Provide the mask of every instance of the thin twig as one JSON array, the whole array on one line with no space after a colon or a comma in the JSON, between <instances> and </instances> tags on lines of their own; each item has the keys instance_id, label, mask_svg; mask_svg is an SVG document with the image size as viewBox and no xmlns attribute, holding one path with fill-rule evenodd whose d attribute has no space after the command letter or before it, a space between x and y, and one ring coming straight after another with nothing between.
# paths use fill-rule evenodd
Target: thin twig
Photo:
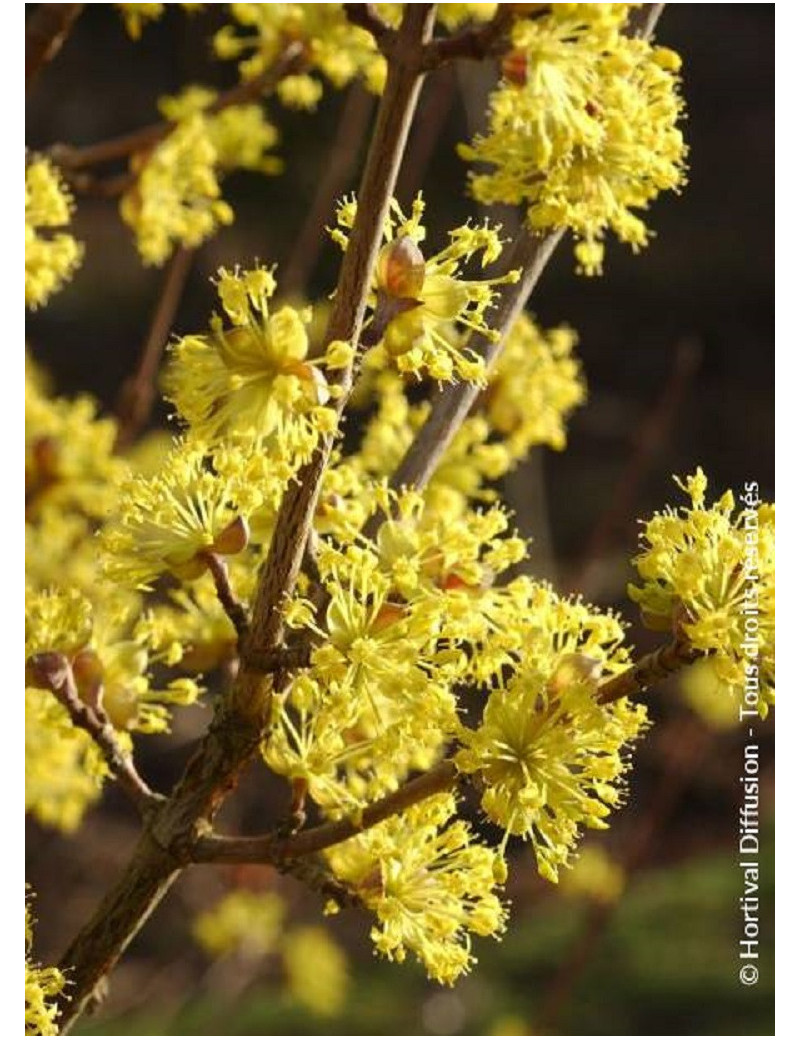
<instances>
[{"instance_id":1,"label":"thin twig","mask_svg":"<svg viewBox=\"0 0 800 1040\"><path fill-rule=\"evenodd\" d=\"M70 662L60 653L41 653L31 657L27 664L35 679L42 687L50 690L66 710L73 724L87 733L99 748L114 778L143 815L150 812L163 801L163 797L153 792L137 771L131 755L119 745L113 725L99 702L92 707L80 699Z\"/></svg>"},{"instance_id":2,"label":"thin twig","mask_svg":"<svg viewBox=\"0 0 800 1040\"><path fill-rule=\"evenodd\" d=\"M598 688L597 699L600 704L609 704L621 698L635 695L642 692L673 673L690 664L701 655L688 644L684 638L679 635L666 645L662 646L641 658L622 673L608 680Z\"/></svg>"},{"instance_id":3,"label":"thin twig","mask_svg":"<svg viewBox=\"0 0 800 1040\"><path fill-rule=\"evenodd\" d=\"M667 3L654 3L652 4L644 4L632 10L629 16L628 29L632 36L648 39L654 32L656 25L664 11Z\"/></svg>"},{"instance_id":4,"label":"thin twig","mask_svg":"<svg viewBox=\"0 0 800 1040\"><path fill-rule=\"evenodd\" d=\"M678 343L675 349L671 372L653 408L649 410L633 437L634 447L609 498L609 505L597 522L587 541L583 556L574 573L564 584L569 589L577 589L589 599L594 598L594 578L610 543L623 523L634 515L638 491L647 472L666 442L688 388L697 372L702 354L701 344L694 339L686 339Z\"/></svg>"},{"instance_id":5,"label":"thin twig","mask_svg":"<svg viewBox=\"0 0 800 1040\"><path fill-rule=\"evenodd\" d=\"M63 45L73 26L85 5L81 3L66 4L49 3L39 5L25 25L25 75L27 91L44 65L53 59Z\"/></svg>"},{"instance_id":6,"label":"thin twig","mask_svg":"<svg viewBox=\"0 0 800 1040\"><path fill-rule=\"evenodd\" d=\"M330 219L336 200L344 191L358 159L360 146L367 129L373 106L373 98L360 83L354 83L349 90L341 112L333 143L329 153L311 205L281 276L281 290L287 297L300 296L306 293L309 280L314 271L325 241L323 230L326 220Z\"/></svg>"},{"instance_id":7,"label":"thin twig","mask_svg":"<svg viewBox=\"0 0 800 1040\"><path fill-rule=\"evenodd\" d=\"M136 371L122 386L117 403L117 415L119 422L117 441L117 449L124 448L134 441L149 419L157 395L156 379L165 345L169 337L192 262L193 251L180 246L172 256L167 269L148 333L145 339Z\"/></svg>"},{"instance_id":8,"label":"thin twig","mask_svg":"<svg viewBox=\"0 0 800 1040\"><path fill-rule=\"evenodd\" d=\"M311 856L351 838L389 818L434 795L452 789L458 781L459 773L452 759L446 759L436 766L402 785L398 790L367 807L358 819L343 819L318 826L288 837L271 834L249 837L210 836L201 838L195 846L192 855L195 862L285 864L287 872L294 873L293 861Z\"/></svg>"},{"instance_id":9,"label":"thin twig","mask_svg":"<svg viewBox=\"0 0 800 1040\"><path fill-rule=\"evenodd\" d=\"M171 132L176 124L166 120L90 145L76 146L65 144L54 145L50 150L51 157L67 174L90 167L125 158L131 154L150 150ZM294 41L287 46L272 65L259 76L243 81L219 96L205 111L209 115L217 114L231 106L248 103L268 94L282 78L300 70L304 62L304 50L302 42ZM79 180L74 183L80 188Z\"/></svg>"},{"instance_id":10,"label":"thin twig","mask_svg":"<svg viewBox=\"0 0 800 1040\"><path fill-rule=\"evenodd\" d=\"M396 34L380 15L375 4L342 4L344 11L348 19L352 24L365 30L371 34L379 50L383 51Z\"/></svg>"},{"instance_id":11,"label":"thin twig","mask_svg":"<svg viewBox=\"0 0 800 1040\"><path fill-rule=\"evenodd\" d=\"M431 41L425 49L424 60L426 69L433 70L458 59L482 60L494 54L500 53L507 44L508 35L516 17L515 4L498 4L496 13L491 19L480 27L467 29L459 33ZM543 11L528 17L537 17L548 13L548 7L543 4Z\"/></svg>"},{"instance_id":12,"label":"thin twig","mask_svg":"<svg viewBox=\"0 0 800 1040\"><path fill-rule=\"evenodd\" d=\"M249 623L247 611L233 590L227 565L223 559L218 553L211 551L206 551L199 554L201 559L205 562L212 577L218 599L228 617L236 630L239 641L243 642L249 632Z\"/></svg>"}]
</instances>

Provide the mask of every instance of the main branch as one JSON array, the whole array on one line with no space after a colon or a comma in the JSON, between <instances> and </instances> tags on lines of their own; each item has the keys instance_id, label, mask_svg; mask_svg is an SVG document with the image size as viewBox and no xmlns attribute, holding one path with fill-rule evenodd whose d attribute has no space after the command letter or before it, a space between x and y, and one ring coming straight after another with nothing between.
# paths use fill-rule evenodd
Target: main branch
<instances>
[{"instance_id":1,"label":"main branch","mask_svg":"<svg viewBox=\"0 0 800 1040\"><path fill-rule=\"evenodd\" d=\"M267 676L247 662L281 649L283 634L281 608L294 587L305 550L321 481L333 444L333 437L326 437L283 499L269 556L260 574L252 617L239 671L231 695L219 703L212 724L192 756L170 796L149 821L131 863L62 958L62 966L69 971L72 987L60 1001L62 1032L67 1032L82 1012L97 986L112 969L122 952L190 859L193 849L242 771L258 754L269 714L272 690L285 684L285 672ZM384 223L423 79L420 54L431 34L435 4L408 5L392 51L385 90L382 97L358 197L358 214L341 268L327 334L329 340L358 341ZM341 414L353 380L352 366L342 373L338 405Z\"/></svg>"}]
</instances>

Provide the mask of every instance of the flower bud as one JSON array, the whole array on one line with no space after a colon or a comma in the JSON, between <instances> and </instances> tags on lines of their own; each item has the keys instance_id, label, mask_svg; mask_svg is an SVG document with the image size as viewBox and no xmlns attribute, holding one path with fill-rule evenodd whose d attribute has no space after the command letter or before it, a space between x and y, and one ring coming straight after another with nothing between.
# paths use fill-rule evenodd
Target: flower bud
<instances>
[{"instance_id":1,"label":"flower bud","mask_svg":"<svg viewBox=\"0 0 800 1040\"><path fill-rule=\"evenodd\" d=\"M528 77L528 58L526 52L518 47L509 51L502 57L501 66L502 75L511 84L521 87L526 85Z\"/></svg>"},{"instance_id":2,"label":"flower bud","mask_svg":"<svg viewBox=\"0 0 800 1040\"><path fill-rule=\"evenodd\" d=\"M594 658L585 654L575 653L563 654L548 682L548 691L552 694L558 695L570 686L582 683L598 684L602 671L602 663Z\"/></svg>"},{"instance_id":3,"label":"flower bud","mask_svg":"<svg viewBox=\"0 0 800 1040\"><path fill-rule=\"evenodd\" d=\"M416 298L423 288L425 277L425 259L420 249L410 236L403 236L383 246L378 258L377 269L378 287L390 296L402 298Z\"/></svg>"},{"instance_id":4,"label":"flower bud","mask_svg":"<svg viewBox=\"0 0 800 1040\"><path fill-rule=\"evenodd\" d=\"M234 555L242 551L247 547L249 540L249 528L247 522L243 517L239 516L230 523L214 540L212 551L222 555Z\"/></svg>"}]
</instances>

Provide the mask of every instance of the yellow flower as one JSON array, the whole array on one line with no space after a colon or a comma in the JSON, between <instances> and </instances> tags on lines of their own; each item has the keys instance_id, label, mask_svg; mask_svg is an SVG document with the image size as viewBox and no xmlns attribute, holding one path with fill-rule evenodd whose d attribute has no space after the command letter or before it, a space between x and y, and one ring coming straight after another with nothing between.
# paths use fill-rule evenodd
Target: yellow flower
<instances>
[{"instance_id":1,"label":"yellow flower","mask_svg":"<svg viewBox=\"0 0 800 1040\"><path fill-rule=\"evenodd\" d=\"M56 967L44 968L34 963L29 959L33 940L31 915L26 898L25 913L25 1036L46 1036L59 1035L57 1023L58 1011L51 999L63 991L66 983L64 976Z\"/></svg>"},{"instance_id":2,"label":"yellow flower","mask_svg":"<svg viewBox=\"0 0 800 1040\"><path fill-rule=\"evenodd\" d=\"M709 655L721 686L744 693L744 702L765 717L774 700L775 662L774 604L775 588L775 527L774 506L760 500L757 485L742 492L738 514L734 492L728 491L712 505L706 505L707 478L699 467L695 474L677 482L690 498L690 505L677 511L669 507L646 522L641 538L642 552L633 560L643 584L629 587L629 595L640 605L645 622L652 627L669 630L677 625L695 650Z\"/></svg>"},{"instance_id":3,"label":"yellow flower","mask_svg":"<svg viewBox=\"0 0 800 1040\"><path fill-rule=\"evenodd\" d=\"M109 579L146 590L160 574L168 572L178 579L190 581L199 577L208 569L207 554L234 555L245 548L248 539L247 518L262 501L258 491L232 476L221 476L208 467L206 452L196 444L178 442L159 473L152 477L133 476L121 489L119 511L105 527L101 536L105 571Z\"/></svg>"},{"instance_id":4,"label":"yellow flower","mask_svg":"<svg viewBox=\"0 0 800 1040\"><path fill-rule=\"evenodd\" d=\"M295 1001L307 1008L314 1014L323 1017L334 1016L342 1012L346 1004L349 982L346 957L341 947L336 944L326 929L316 926L306 926L291 930L285 937L282 951L287 980L287 990Z\"/></svg>"},{"instance_id":5,"label":"yellow flower","mask_svg":"<svg viewBox=\"0 0 800 1040\"><path fill-rule=\"evenodd\" d=\"M241 78L251 79L260 75L273 65L290 42L302 41L305 61L311 69L320 73L336 88L341 88L359 76L371 92L380 93L385 82L386 66L384 57L377 49L370 33L351 24L341 4L268 4L234 3L229 6L233 24L226 25L214 36L214 48L218 57L227 60L238 59ZM293 107L298 103L297 90L278 90L279 98ZM306 102L311 97L307 84L303 89Z\"/></svg>"},{"instance_id":6,"label":"yellow flower","mask_svg":"<svg viewBox=\"0 0 800 1040\"><path fill-rule=\"evenodd\" d=\"M54 166L47 159L35 159L27 165L25 173L25 298L26 306L33 309L47 302L50 296L69 280L82 259L83 247L69 234L62 230L55 234L54 229L65 228L69 223L73 207L72 197L63 184Z\"/></svg>"},{"instance_id":7,"label":"yellow flower","mask_svg":"<svg viewBox=\"0 0 800 1040\"><path fill-rule=\"evenodd\" d=\"M507 80L491 95L488 132L460 150L464 159L492 166L490 172L473 174L470 183L475 198L484 203L526 204L529 224L536 232L568 227L578 237L576 255L581 272L594 275L601 270L607 228L636 250L647 244L649 231L635 211L644 208L663 191L678 191L685 180L686 147L678 124L685 110L679 92L679 60L674 53L622 33L630 6L625 4L552 5L546 16L516 22L512 35L513 49L506 62Z\"/></svg>"},{"instance_id":8,"label":"yellow flower","mask_svg":"<svg viewBox=\"0 0 800 1040\"><path fill-rule=\"evenodd\" d=\"M465 332L478 331L493 340L498 335L487 326L486 313L496 299L495 285L518 281L519 271L491 279L469 280L462 277L462 267L475 256L480 256L482 268L498 259L503 249L497 228L466 225L450 232L450 245L426 259L419 247L427 233L421 222L425 206L421 194L414 201L410 218L406 218L394 199L383 231L387 242L380 254L375 274L372 328L367 327L367 336L380 339L380 348L400 371L450 381L457 375L463 379L480 382L484 380L484 364L482 358L463 348L461 341ZM347 231L355 220L356 203L346 199L337 212L338 227L330 233L342 248L347 248Z\"/></svg>"},{"instance_id":9,"label":"yellow flower","mask_svg":"<svg viewBox=\"0 0 800 1040\"><path fill-rule=\"evenodd\" d=\"M229 892L212 908L199 916L194 923L192 930L194 938L209 956L220 957L237 953L250 960L261 958L273 952L277 947L283 931L287 907L283 899L276 892L253 892L242 889Z\"/></svg>"},{"instance_id":10,"label":"yellow flower","mask_svg":"<svg viewBox=\"0 0 800 1040\"><path fill-rule=\"evenodd\" d=\"M456 811L453 796L441 795L429 799L328 851L327 856L335 874L353 887L379 921L371 933L377 951L391 960L402 962L411 950L423 964L429 976L440 983L453 984L472 965L471 936L499 936L505 928L506 910L495 892L494 851L476 842L468 824L460 820L449 822Z\"/></svg>"},{"instance_id":11,"label":"yellow flower","mask_svg":"<svg viewBox=\"0 0 800 1040\"><path fill-rule=\"evenodd\" d=\"M134 155L131 161L132 170L137 175L134 185L120 200L121 217L135 232L139 251L145 263L159 266L168 259L176 244L194 248L213 235L220 225L231 224L234 212L221 197L221 191L216 174L217 151L209 135L207 122L201 114L195 113L182 120L151 152Z\"/></svg>"},{"instance_id":12,"label":"yellow flower","mask_svg":"<svg viewBox=\"0 0 800 1040\"><path fill-rule=\"evenodd\" d=\"M270 270L258 267L247 272L220 270L216 288L228 321L228 327L218 315L212 316L210 334L184 336L172 346L170 363L164 379L165 391L191 429L192 434L215 446L224 438L243 440L250 445L257 438L265 441L279 476L285 481L313 451L320 434L334 427L335 413L324 406L331 395L322 369L324 362L307 360L309 314L287 306L271 309L269 302L277 286Z\"/></svg>"}]
</instances>

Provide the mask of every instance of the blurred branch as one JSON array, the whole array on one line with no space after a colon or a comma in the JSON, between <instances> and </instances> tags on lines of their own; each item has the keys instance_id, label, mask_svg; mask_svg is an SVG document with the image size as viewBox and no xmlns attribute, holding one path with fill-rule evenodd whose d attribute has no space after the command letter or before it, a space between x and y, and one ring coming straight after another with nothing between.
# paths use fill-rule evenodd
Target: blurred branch
<instances>
[{"instance_id":1,"label":"blurred branch","mask_svg":"<svg viewBox=\"0 0 800 1040\"><path fill-rule=\"evenodd\" d=\"M59 653L48 652L34 655L27 661L27 668L37 685L50 691L67 711L73 724L87 733L99 748L114 778L144 816L149 813L163 801L163 797L153 792L139 774L131 756L119 743L113 726L102 706L99 695L93 706L85 703L79 695L72 669L66 657Z\"/></svg>"},{"instance_id":2,"label":"blurred branch","mask_svg":"<svg viewBox=\"0 0 800 1040\"><path fill-rule=\"evenodd\" d=\"M38 6L26 23L25 28L25 69L26 91L29 89L44 64L52 60L61 48L85 5L81 3L66 4L56 3L46 3Z\"/></svg>"},{"instance_id":3,"label":"blurred branch","mask_svg":"<svg viewBox=\"0 0 800 1040\"><path fill-rule=\"evenodd\" d=\"M643 4L638 8L634 8L629 15L628 26L631 35L645 39L649 38L654 32L656 25L664 11L667 3L656 3L654 4Z\"/></svg>"},{"instance_id":4,"label":"blurred branch","mask_svg":"<svg viewBox=\"0 0 800 1040\"><path fill-rule=\"evenodd\" d=\"M440 144L442 132L456 96L456 78L452 68L446 68L428 82L424 98L424 103L414 137L405 156L399 177L396 195L401 204L408 203L420 188L436 148Z\"/></svg>"},{"instance_id":5,"label":"blurred branch","mask_svg":"<svg viewBox=\"0 0 800 1040\"><path fill-rule=\"evenodd\" d=\"M311 206L282 273L281 286L283 294L288 297L303 295L307 290L309 280L314 271L325 241L324 226L332 212L336 201L345 188L358 159L360 146L366 131L373 106L373 99L359 83L354 83L349 89L339 120L334 139Z\"/></svg>"},{"instance_id":6,"label":"blurred branch","mask_svg":"<svg viewBox=\"0 0 800 1040\"><path fill-rule=\"evenodd\" d=\"M593 580L597 566L608 549L621 525L636 513L636 499L642 482L658 454L663 448L673 427L688 389L698 370L702 355L702 345L695 339L687 339L678 343L674 352L671 372L657 402L647 414L633 437L634 448L612 492L608 506L599 519L587 542L583 558L565 584L566 588L579 590L588 598L593 598Z\"/></svg>"},{"instance_id":7,"label":"blurred branch","mask_svg":"<svg viewBox=\"0 0 800 1040\"><path fill-rule=\"evenodd\" d=\"M77 176L77 171L128 157L133 153L150 151L176 127L173 122L165 120L88 146L74 146L66 144L57 144L52 146L49 153L51 157L70 178L70 182L78 191L91 191L97 182L94 178ZM232 106L254 101L268 93L286 76L299 71L305 63L303 44L298 40L287 45L273 64L259 76L241 82L234 87L218 96L204 111L206 115L214 115Z\"/></svg>"},{"instance_id":8,"label":"blurred branch","mask_svg":"<svg viewBox=\"0 0 800 1040\"><path fill-rule=\"evenodd\" d=\"M699 726L695 716L680 720L673 730L657 786L644 814L627 845L621 864L627 876L642 868L658 832L662 830L689 787L703 758L713 745L713 734L707 727ZM561 1016L578 981L594 955L617 910L618 902L595 903L588 911L584 924L559 967L551 984L541 1014L536 1017L537 1030L544 1035L556 1035Z\"/></svg>"},{"instance_id":9,"label":"blurred branch","mask_svg":"<svg viewBox=\"0 0 800 1040\"><path fill-rule=\"evenodd\" d=\"M116 409L119 425L117 440L117 449L126 447L134 441L149 419L157 392L156 381L164 348L168 340L192 262L193 250L178 246L169 262L151 324L141 352L137 370L123 385L119 395Z\"/></svg>"},{"instance_id":10,"label":"blurred branch","mask_svg":"<svg viewBox=\"0 0 800 1040\"><path fill-rule=\"evenodd\" d=\"M351 24L360 27L371 34L379 50L384 51L389 41L394 38L395 33L379 14L375 4L342 4L344 11Z\"/></svg>"}]
</instances>

